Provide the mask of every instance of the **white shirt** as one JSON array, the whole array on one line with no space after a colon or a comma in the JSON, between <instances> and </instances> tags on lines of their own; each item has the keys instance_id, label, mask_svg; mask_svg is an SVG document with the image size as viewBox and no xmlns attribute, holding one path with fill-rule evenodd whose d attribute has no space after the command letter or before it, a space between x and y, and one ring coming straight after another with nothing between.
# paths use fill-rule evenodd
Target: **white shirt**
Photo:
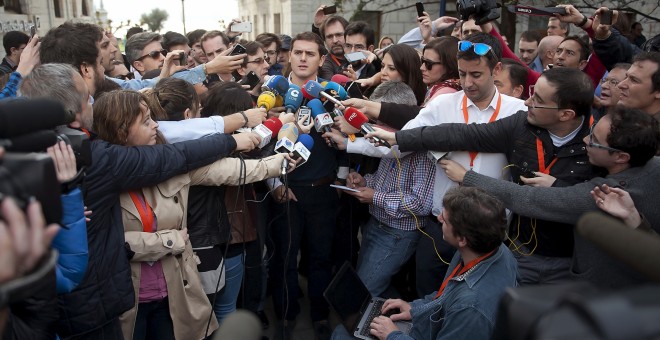
<instances>
[{"instance_id":1,"label":"white shirt","mask_svg":"<svg viewBox=\"0 0 660 340\"><path fill-rule=\"evenodd\" d=\"M172 143L197 139L217 133L224 133L224 118L221 116L212 116L205 118L197 118L178 121L158 121L158 128L165 138L168 143Z\"/></svg>"},{"instance_id":2,"label":"white shirt","mask_svg":"<svg viewBox=\"0 0 660 340\"><path fill-rule=\"evenodd\" d=\"M410 129L425 126L432 126L447 123L465 123L462 107L462 102L464 95L463 90L454 93L444 94L436 97L423 108L416 117L407 123L402 130ZM503 168L507 165L506 155L499 153L479 153L475 159L472 170L481 174L495 178L510 179L509 172ZM362 137L354 142L347 145L347 152L354 153L361 153L369 156L380 157L393 157L393 153L403 156L398 150L398 145L391 149L384 147L375 147ZM444 171L436 164L437 169L435 179L432 213L437 216L441 213L443 197L447 190L457 185L447 177ZM496 88L495 94L489 105L485 110L481 110L468 98L467 102L468 114L468 123L488 123L497 105L499 93ZM501 107L496 119L501 119L512 115L521 110L528 111L522 100L505 95L501 95L502 99ZM470 169L470 159L469 152L463 152L453 151L446 157L457 162L466 168Z\"/></svg>"}]
</instances>

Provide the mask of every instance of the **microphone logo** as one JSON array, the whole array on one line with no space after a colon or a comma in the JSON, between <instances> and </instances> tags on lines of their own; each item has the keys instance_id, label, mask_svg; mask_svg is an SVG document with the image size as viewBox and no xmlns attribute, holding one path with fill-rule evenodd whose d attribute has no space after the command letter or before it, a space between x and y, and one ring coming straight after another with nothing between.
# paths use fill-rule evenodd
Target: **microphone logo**
<instances>
[{"instance_id":1,"label":"microphone logo","mask_svg":"<svg viewBox=\"0 0 660 340\"><path fill-rule=\"evenodd\" d=\"M292 97L298 97L300 94L301 93L297 90L293 90L289 92Z\"/></svg>"},{"instance_id":2,"label":"microphone logo","mask_svg":"<svg viewBox=\"0 0 660 340\"><path fill-rule=\"evenodd\" d=\"M357 117L357 115L354 111L353 114L352 112L348 119L348 121L351 121Z\"/></svg>"}]
</instances>

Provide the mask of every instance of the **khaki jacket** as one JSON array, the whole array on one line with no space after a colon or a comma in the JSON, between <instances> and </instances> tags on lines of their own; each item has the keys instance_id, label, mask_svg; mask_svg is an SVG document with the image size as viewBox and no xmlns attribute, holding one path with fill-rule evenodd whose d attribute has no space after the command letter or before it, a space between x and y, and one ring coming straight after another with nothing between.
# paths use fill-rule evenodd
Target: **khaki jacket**
<instances>
[{"instance_id":1,"label":"khaki jacket","mask_svg":"<svg viewBox=\"0 0 660 340\"><path fill-rule=\"evenodd\" d=\"M141 262L160 260L167 285L170 311L170 315L173 322L175 339L203 339L209 317L211 315L210 333L217 329L218 325L209 302L203 291L197 268L198 259L193 252L189 242L185 242L179 231L187 227L186 221L189 189L190 185L239 185L241 160L236 158L224 158L212 164L172 178L153 187L143 188L142 193L157 217L157 231L152 233L143 232L143 228L138 211L128 193L123 193L120 198L126 242L134 254L131 263L132 278L135 295L135 306L120 317L124 338L128 340L132 338L137 313L141 268ZM259 160L245 160L246 175L245 184L278 176L284 155L276 155Z\"/></svg>"}]
</instances>

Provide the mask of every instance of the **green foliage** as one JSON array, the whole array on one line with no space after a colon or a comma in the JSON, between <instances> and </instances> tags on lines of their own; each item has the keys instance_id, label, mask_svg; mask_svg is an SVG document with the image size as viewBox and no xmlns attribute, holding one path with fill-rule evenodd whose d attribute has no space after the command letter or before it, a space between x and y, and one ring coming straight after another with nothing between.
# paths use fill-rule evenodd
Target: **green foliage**
<instances>
[{"instance_id":1,"label":"green foliage","mask_svg":"<svg viewBox=\"0 0 660 340\"><path fill-rule=\"evenodd\" d=\"M141 26L142 25L146 24L150 30L148 31L157 32L161 30L165 21L168 19L169 15L166 11L158 8L154 8L149 14L144 13L141 17L140 22Z\"/></svg>"}]
</instances>

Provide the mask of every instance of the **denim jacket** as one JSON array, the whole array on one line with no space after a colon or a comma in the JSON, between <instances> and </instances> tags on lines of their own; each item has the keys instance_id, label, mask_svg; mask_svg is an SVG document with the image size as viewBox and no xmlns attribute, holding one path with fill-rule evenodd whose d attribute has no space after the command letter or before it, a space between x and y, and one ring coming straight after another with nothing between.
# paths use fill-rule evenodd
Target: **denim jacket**
<instances>
[{"instance_id":1,"label":"denim jacket","mask_svg":"<svg viewBox=\"0 0 660 340\"><path fill-rule=\"evenodd\" d=\"M505 245L501 245L496 253L476 266L465 274L451 279L448 283L442 296L434 300L437 291L411 303L412 328L409 336L399 331L392 332L388 335L387 340L428 339L490 339L495 321L496 313L500 298L506 288L517 286L517 263L510 251ZM448 276L461 261L460 254L456 252L447 271Z\"/></svg>"}]
</instances>

